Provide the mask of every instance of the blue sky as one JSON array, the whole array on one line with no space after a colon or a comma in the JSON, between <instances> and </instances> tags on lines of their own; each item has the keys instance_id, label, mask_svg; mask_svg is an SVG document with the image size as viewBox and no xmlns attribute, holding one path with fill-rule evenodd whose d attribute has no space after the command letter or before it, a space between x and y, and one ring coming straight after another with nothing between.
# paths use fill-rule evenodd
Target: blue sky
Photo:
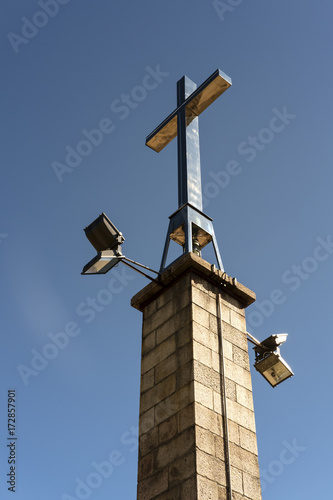
<instances>
[{"instance_id":1,"label":"blue sky","mask_svg":"<svg viewBox=\"0 0 333 500\"><path fill-rule=\"evenodd\" d=\"M333 7L331 1L230 1L216 3L197 0L172 1L114 2L5 0L0 21L1 41L1 178L0 251L1 259L0 498L12 498L5 483L7 471L7 390L14 387L17 397L17 500L63 500L77 498L76 485L96 480L96 466L107 460L114 462L108 477L79 495L95 500L136 498L137 438L141 332L141 314L130 307L130 298L147 283L144 278L121 266L104 276L81 277L81 269L95 254L82 229L104 211L125 235L124 254L158 270L169 217L177 208L176 141L157 154L145 146L145 138L176 106L176 82L185 74L199 85L218 68L231 77L234 85L200 117L202 177L206 213L214 219L214 226L226 272L256 292L258 301L248 309L248 329L260 340L280 331L290 333L282 352L296 376L274 390L253 370L253 385L264 500L329 498L330 494L331 429L331 287L333 255L332 204L332 66L331 59ZM227 174L231 161L236 166L232 176ZM112 300L102 290L112 287ZM92 136L91 131L98 128L104 131ZM55 337L61 347L53 347Z\"/></svg>"}]
</instances>

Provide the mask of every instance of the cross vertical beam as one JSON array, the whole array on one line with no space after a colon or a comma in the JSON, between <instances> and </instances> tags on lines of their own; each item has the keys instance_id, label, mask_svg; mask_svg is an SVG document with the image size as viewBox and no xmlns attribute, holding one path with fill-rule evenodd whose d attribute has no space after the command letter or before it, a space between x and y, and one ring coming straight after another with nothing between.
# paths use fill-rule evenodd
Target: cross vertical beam
<instances>
[{"instance_id":1,"label":"cross vertical beam","mask_svg":"<svg viewBox=\"0 0 333 500\"><path fill-rule=\"evenodd\" d=\"M180 110L177 116L177 136L178 158L178 197L179 209L188 202L202 212L202 199L201 176L200 157L199 134L199 120L197 116L188 111L182 106L187 98L195 91L198 86L185 75L177 82L177 105Z\"/></svg>"}]
</instances>

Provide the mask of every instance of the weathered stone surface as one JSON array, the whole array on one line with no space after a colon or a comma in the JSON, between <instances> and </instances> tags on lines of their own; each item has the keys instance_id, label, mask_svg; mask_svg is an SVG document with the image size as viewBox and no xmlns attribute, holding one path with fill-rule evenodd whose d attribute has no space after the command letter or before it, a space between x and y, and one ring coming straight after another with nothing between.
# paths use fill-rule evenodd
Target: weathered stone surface
<instances>
[{"instance_id":1,"label":"weathered stone surface","mask_svg":"<svg viewBox=\"0 0 333 500\"><path fill-rule=\"evenodd\" d=\"M169 419L159 425L158 430L159 428L159 443L162 444L168 441L173 438L177 434L178 428L177 416L175 415Z\"/></svg>"},{"instance_id":2,"label":"weathered stone surface","mask_svg":"<svg viewBox=\"0 0 333 500\"><path fill-rule=\"evenodd\" d=\"M239 446L235 445L234 443L230 443L231 459L231 465L236 468L244 472L245 472L254 477L259 477L259 472L258 461L257 456L244 449Z\"/></svg>"},{"instance_id":3,"label":"weathered stone surface","mask_svg":"<svg viewBox=\"0 0 333 500\"><path fill-rule=\"evenodd\" d=\"M261 496L260 481L258 477L254 477L246 473L243 473L244 494L248 498L252 500L261 500Z\"/></svg>"},{"instance_id":4,"label":"weathered stone surface","mask_svg":"<svg viewBox=\"0 0 333 500\"><path fill-rule=\"evenodd\" d=\"M199 343L215 352L218 357L219 353L219 340L217 334L206 328L194 320L192 327L192 331L193 339ZM230 358L232 360L232 354Z\"/></svg>"},{"instance_id":5,"label":"weathered stone surface","mask_svg":"<svg viewBox=\"0 0 333 500\"><path fill-rule=\"evenodd\" d=\"M211 410L205 407L200 404L196 403L195 406L195 414L196 424L201 427L208 430L213 433L219 435L223 435L222 420L222 416Z\"/></svg>"},{"instance_id":6,"label":"weathered stone surface","mask_svg":"<svg viewBox=\"0 0 333 500\"><path fill-rule=\"evenodd\" d=\"M171 337L161 344L154 349L142 358L141 369L141 374L145 373L172 354L176 350L176 345L175 338Z\"/></svg>"},{"instance_id":7,"label":"weathered stone surface","mask_svg":"<svg viewBox=\"0 0 333 500\"><path fill-rule=\"evenodd\" d=\"M241 447L247 450L256 455L258 454L257 444L257 440L255 432L253 432L243 427L239 426L239 432L240 438L239 443Z\"/></svg>"},{"instance_id":8,"label":"weathered stone surface","mask_svg":"<svg viewBox=\"0 0 333 500\"><path fill-rule=\"evenodd\" d=\"M228 400L228 419L229 419L251 431L255 432L255 425L254 412L232 400Z\"/></svg>"},{"instance_id":9,"label":"weathered stone surface","mask_svg":"<svg viewBox=\"0 0 333 500\"><path fill-rule=\"evenodd\" d=\"M245 317L237 312L233 311L235 310L230 310L230 325L243 332L246 332L246 328Z\"/></svg>"},{"instance_id":10,"label":"weathered stone surface","mask_svg":"<svg viewBox=\"0 0 333 500\"><path fill-rule=\"evenodd\" d=\"M169 487L173 487L177 485L181 484L187 479L194 475L196 470L196 453L193 451L187 455L182 457L176 461L172 463L169 467Z\"/></svg>"},{"instance_id":11,"label":"weathered stone surface","mask_svg":"<svg viewBox=\"0 0 333 500\"><path fill-rule=\"evenodd\" d=\"M140 481L146 478L154 473L154 456L153 454L149 454L145 456L140 458L139 462L138 471L138 481Z\"/></svg>"},{"instance_id":12,"label":"weathered stone surface","mask_svg":"<svg viewBox=\"0 0 333 500\"><path fill-rule=\"evenodd\" d=\"M151 370L145 373L141 376L141 386L140 388L141 394L143 393L154 386L155 382L154 372L154 368L151 369Z\"/></svg>"},{"instance_id":13,"label":"weathered stone surface","mask_svg":"<svg viewBox=\"0 0 333 500\"><path fill-rule=\"evenodd\" d=\"M151 452L157 448L159 444L159 436L158 427L153 427L148 433L144 434L141 435L139 439L139 457L142 457Z\"/></svg>"},{"instance_id":14,"label":"weathered stone surface","mask_svg":"<svg viewBox=\"0 0 333 500\"><path fill-rule=\"evenodd\" d=\"M194 372L194 380L210 388L216 392L220 393L221 391L220 374L211 368L203 364L198 361L194 360L193 362Z\"/></svg>"},{"instance_id":15,"label":"weathered stone surface","mask_svg":"<svg viewBox=\"0 0 333 500\"><path fill-rule=\"evenodd\" d=\"M191 426L194 426L195 422L195 407L194 403L192 403L182 410L177 414L178 424L178 431L179 433Z\"/></svg>"},{"instance_id":16,"label":"weathered stone surface","mask_svg":"<svg viewBox=\"0 0 333 500\"><path fill-rule=\"evenodd\" d=\"M168 319L156 329L156 340L157 344L159 344L183 328L191 322L192 318L192 313L191 306L187 306L187 307L180 311L175 314Z\"/></svg>"},{"instance_id":17,"label":"weathered stone surface","mask_svg":"<svg viewBox=\"0 0 333 500\"><path fill-rule=\"evenodd\" d=\"M193 427L186 430L182 433L176 436L173 441L165 444L160 445L157 451L156 456L156 468L159 469L171 464L184 455L187 455L190 451L194 451L195 447L195 436L194 429Z\"/></svg>"},{"instance_id":18,"label":"weathered stone surface","mask_svg":"<svg viewBox=\"0 0 333 500\"><path fill-rule=\"evenodd\" d=\"M168 489L168 470L163 470L158 472L146 479L139 482L138 485L138 499L143 500L151 500L157 497L161 493Z\"/></svg>"},{"instance_id":19,"label":"weathered stone surface","mask_svg":"<svg viewBox=\"0 0 333 500\"><path fill-rule=\"evenodd\" d=\"M153 428L155 424L154 413L154 408L152 408L145 413L140 415L139 426L139 434L140 436L148 432Z\"/></svg>"},{"instance_id":20,"label":"weathered stone surface","mask_svg":"<svg viewBox=\"0 0 333 500\"><path fill-rule=\"evenodd\" d=\"M253 411L254 410L253 405L253 400L252 391L249 390L241 386L237 385L236 384L236 388L237 402L242 405Z\"/></svg>"},{"instance_id":21,"label":"weathered stone surface","mask_svg":"<svg viewBox=\"0 0 333 500\"><path fill-rule=\"evenodd\" d=\"M157 332L153 331L151 333L144 337L143 336L142 345L142 356L146 355L146 354L154 348L156 344L156 333Z\"/></svg>"},{"instance_id":22,"label":"weathered stone surface","mask_svg":"<svg viewBox=\"0 0 333 500\"><path fill-rule=\"evenodd\" d=\"M225 359L225 374L227 378L234 381L238 385L242 386L251 391L252 391L252 387L251 376L250 372L239 366L227 359Z\"/></svg>"},{"instance_id":23,"label":"weathered stone surface","mask_svg":"<svg viewBox=\"0 0 333 500\"><path fill-rule=\"evenodd\" d=\"M242 332L234 327L223 321L222 325L223 331L223 338L238 348L243 350L248 353L247 337L245 332Z\"/></svg>"},{"instance_id":24,"label":"weathered stone surface","mask_svg":"<svg viewBox=\"0 0 333 500\"><path fill-rule=\"evenodd\" d=\"M218 485L216 481L212 481L203 476L199 475L198 476L198 500L214 500L218 499Z\"/></svg>"},{"instance_id":25,"label":"weathered stone surface","mask_svg":"<svg viewBox=\"0 0 333 500\"><path fill-rule=\"evenodd\" d=\"M243 476L242 471L236 468L232 467L231 468L231 478L232 490L241 494L243 494Z\"/></svg>"},{"instance_id":26,"label":"weathered stone surface","mask_svg":"<svg viewBox=\"0 0 333 500\"><path fill-rule=\"evenodd\" d=\"M154 407L155 413L155 426L162 422L166 420L188 406L188 405L194 401L194 392L193 383L191 383L177 391L177 392L171 395L171 396L160 402Z\"/></svg>"},{"instance_id":27,"label":"weathered stone surface","mask_svg":"<svg viewBox=\"0 0 333 500\"><path fill-rule=\"evenodd\" d=\"M149 285L132 300L133 305L144 312L143 326L139 439L138 500L227 500L226 448L222 399L223 393L222 360L224 364L228 418L233 500L260 500L259 472L250 374L244 308L254 300L254 294L222 272L217 271L199 258L185 255L162 274L163 288L155 283ZM217 295L221 294L223 349L223 361L221 357L221 334L218 316Z\"/></svg>"},{"instance_id":28,"label":"weathered stone surface","mask_svg":"<svg viewBox=\"0 0 333 500\"><path fill-rule=\"evenodd\" d=\"M202 476L221 485L226 485L225 462L211 455L201 451L202 450L197 450L197 473Z\"/></svg>"},{"instance_id":29,"label":"weathered stone surface","mask_svg":"<svg viewBox=\"0 0 333 500\"><path fill-rule=\"evenodd\" d=\"M211 368L212 364L212 351L208 348L201 344L195 341L193 343L193 356L194 360L196 360L210 368Z\"/></svg>"},{"instance_id":30,"label":"weathered stone surface","mask_svg":"<svg viewBox=\"0 0 333 500\"><path fill-rule=\"evenodd\" d=\"M195 435L196 445L200 450L205 452L209 454L214 454L215 456L215 436L210 430L203 428L199 426L195 426Z\"/></svg>"},{"instance_id":31,"label":"weathered stone surface","mask_svg":"<svg viewBox=\"0 0 333 500\"><path fill-rule=\"evenodd\" d=\"M234 345L232 350L233 352L233 357L232 359L236 364L249 371L250 369L248 352L241 349Z\"/></svg>"},{"instance_id":32,"label":"weathered stone surface","mask_svg":"<svg viewBox=\"0 0 333 500\"><path fill-rule=\"evenodd\" d=\"M176 389L176 375L172 374L161 382L141 395L140 404L140 414L145 412L162 401L167 397L174 393Z\"/></svg>"},{"instance_id":33,"label":"weathered stone surface","mask_svg":"<svg viewBox=\"0 0 333 500\"><path fill-rule=\"evenodd\" d=\"M213 390L208 387L198 382L197 381L194 385L194 397L195 401L212 410L214 410L213 395Z\"/></svg>"}]
</instances>

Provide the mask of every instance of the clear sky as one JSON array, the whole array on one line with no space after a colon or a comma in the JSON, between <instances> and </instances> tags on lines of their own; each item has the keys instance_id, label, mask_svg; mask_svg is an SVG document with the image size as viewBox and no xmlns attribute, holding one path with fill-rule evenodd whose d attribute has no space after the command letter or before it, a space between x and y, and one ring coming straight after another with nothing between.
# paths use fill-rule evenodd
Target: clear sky
<instances>
[{"instance_id":1,"label":"clear sky","mask_svg":"<svg viewBox=\"0 0 333 500\"><path fill-rule=\"evenodd\" d=\"M79 272L95 254L82 229L104 211L125 235L123 250L127 256L158 270L169 217L177 208L177 166L175 141L158 154L145 146L145 138L176 106L176 82L185 74L199 85L218 68L231 77L234 85L200 117L202 177L206 213L212 218L226 272L256 292L258 301L247 310L249 331L260 340L280 331L290 333L281 353L294 370L295 376L274 390L253 369L253 385L264 500L331 498L332 405L331 368L333 235L332 222L332 1L282 0L278 2L230 0L222 2L191 0L161 2L150 0L121 2L58 0L4 0L1 19L1 179L0 248L1 264L0 499L14 498L8 488L7 392L16 389L17 431L16 500L136 499L137 450L136 441L139 405L141 314L130 307L130 298L146 284L146 279L120 266L105 276L83 277ZM114 463L102 480L96 469L106 460Z\"/></svg>"}]
</instances>

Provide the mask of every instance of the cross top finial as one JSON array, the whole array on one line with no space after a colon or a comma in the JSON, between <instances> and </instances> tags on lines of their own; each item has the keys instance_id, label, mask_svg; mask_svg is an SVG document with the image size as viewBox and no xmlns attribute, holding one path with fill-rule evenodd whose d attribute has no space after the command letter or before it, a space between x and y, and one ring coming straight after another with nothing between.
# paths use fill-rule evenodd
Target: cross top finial
<instances>
[{"instance_id":1,"label":"cross top finial","mask_svg":"<svg viewBox=\"0 0 333 500\"><path fill-rule=\"evenodd\" d=\"M224 270L216 241L211 219L202 212L202 195L198 116L227 89L231 86L231 79L220 70L216 70L199 88L188 77L184 76L177 82L177 108L146 138L146 145L158 153L177 136L178 154L178 200L179 208L171 217L161 265L162 271L165 267L170 238L183 246L184 253L194 251L200 255L201 249L212 240L219 268Z\"/></svg>"}]
</instances>

